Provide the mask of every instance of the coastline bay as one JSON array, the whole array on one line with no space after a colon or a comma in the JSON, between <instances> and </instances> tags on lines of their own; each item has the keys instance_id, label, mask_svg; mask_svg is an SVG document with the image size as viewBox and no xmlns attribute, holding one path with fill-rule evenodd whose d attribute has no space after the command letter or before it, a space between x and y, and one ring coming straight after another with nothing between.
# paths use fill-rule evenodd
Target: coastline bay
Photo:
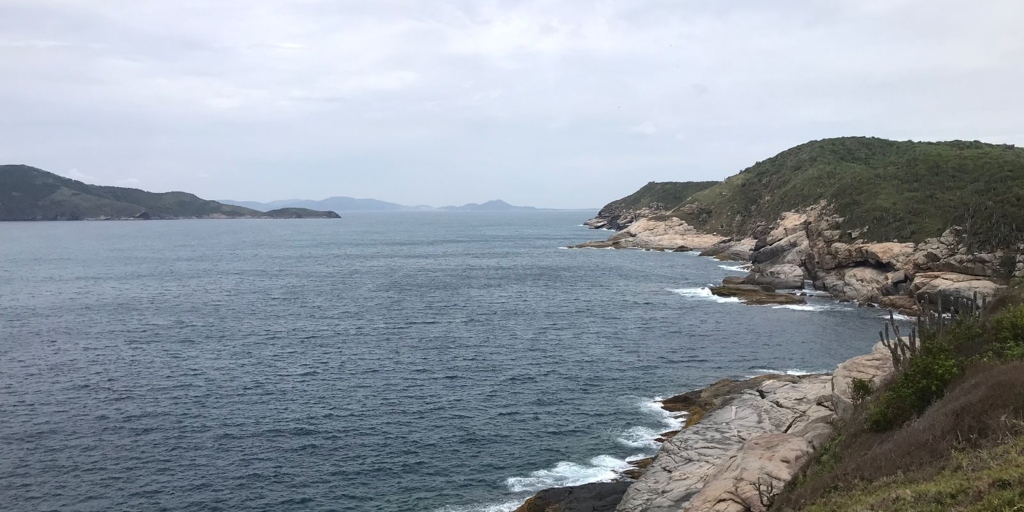
<instances>
[{"instance_id":1,"label":"coastline bay","mask_svg":"<svg viewBox=\"0 0 1024 512\"><path fill-rule=\"evenodd\" d=\"M814 298L806 309L743 306L711 297L700 289L731 272L719 262L691 254L561 249L594 236L578 224L589 216L584 212L473 214L427 212L351 215L340 221L172 221L148 223L16 223L0 225L0 269L5 291L0 297L0 411L7 420L0 427L0 477L6 482L0 500L12 509L130 510L139 508L289 510L498 510L541 488L601 477L630 455L654 453L647 435L667 429L651 401L724 378L787 370L819 371L869 349L882 312Z\"/></svg>"}]
</instances>

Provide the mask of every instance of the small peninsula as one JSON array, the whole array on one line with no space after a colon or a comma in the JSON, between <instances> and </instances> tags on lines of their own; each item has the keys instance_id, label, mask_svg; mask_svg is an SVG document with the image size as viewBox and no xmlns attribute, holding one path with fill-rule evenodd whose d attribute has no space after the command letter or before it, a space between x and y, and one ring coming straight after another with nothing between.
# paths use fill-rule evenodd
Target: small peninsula
<instances>
[{"instance_id":1,"label":"small peninsula","mask_svg":"<svg viewBox=\"0 0 1024 512\"><path fill-rule=\"evenodd\" d=\"M274 219L321 218L341 218L334 211L321 211L302 208L281 208L265 212L203 199L186 192L154 193L130 188L90 185L26 165L0 165L0 221L95 220L203 219L257 218Z\"/></svg>"}]
</instances>

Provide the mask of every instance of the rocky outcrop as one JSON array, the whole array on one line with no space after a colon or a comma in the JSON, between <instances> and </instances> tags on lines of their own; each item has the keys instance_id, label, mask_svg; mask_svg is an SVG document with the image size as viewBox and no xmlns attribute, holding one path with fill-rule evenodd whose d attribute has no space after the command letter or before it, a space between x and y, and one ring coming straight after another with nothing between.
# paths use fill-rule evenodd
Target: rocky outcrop
<instances>
[{"instance_id":1,"label":"rocky outcrop","mask_svg":"<svg viewBox=\"0 0 1024 512\"><path fill-rule=\"evenodd\" d=\"M615 511L621 512L718 511L737 512L766 510L757 489L759 484L764 494L771 488L777 493L803 468L815 450L827 442L832 432L832 422L838 417L848 417L853 407L848 387L854 378L869 380L879 385L893 373L890 353L879 342L869 354L851 359L840 364L833 375L791 376L766 376L745 382L721 381L700 392L693 392L664 401L666 409L701 414L701 418L665 442L646 472L626 492ZM735 392L729 396L721 391Z\"/></svg>"},{"instance_id":2,"label":"rocky outcrop","mask_svg":"<svg viewBox=\"0 0 1024 512\"><path fill-rule=\"evenodd\" d=\"M757 240L753 238L745 238L740 240L726 239L706 249L699 254L702 256L713 257L719 260L726 261L739 261L746 262L751 260L755 248L757 244Z\"/></svg>"},{"instance_id":3,"label":"rocky outcrop","mask_svg":"<svg viewBox=\"0 0 1024 512\"><path fill-rule=\"evenodd\" d=\"M773 305L802 304L806 303L804 298L794 295L775 292L775 289L770 286L762 285L738 284L725 284L709 288L712 294L722 297L736 298L748 305Z\"/></svg>"},{"instance_id":4,"label":"rocky outcrop","mask_svg":"<svg viewBox=\"0 0 1024 512\"><path fill-rule=\"evenodd\" d=\"M892 242L868 242L860 239L860 231L841 231L841 218L831 213L827 204L821 203L800 212L787 212L782 215L768 234L760 239L751 260L755 264L753 270L743 282L749 284L765 284L780 289L797 285L794 267L800 268L805 276L813 280L815 288L825 290L838 299L866 303L875 303L910 313L915 312L919 301L932 302L950 298L990 297L1003 287L994 280L1010 274L1004 253L973 253L969 251L965 233L959 227L951 227L938 237L928 239L919 244ZM1024 261L1018 253L1015 258L1021 262L1019 271L1024 277Z\"/></svg>"},{"instance_id":5,"label":"rocky outcrop","mask_svg":"<svg viewBox=\"0 0 1024 512\"><path fill-rule=\"evenodd\" d=\"M631 483L627 481L619 482L593 483L579 486L546 489L539 492L514 511L517 512L613 512Z\"/></svg>"},{"instance_id":6,"label":"rocky outcrop","mask_svg":"<svg viewBox=\"0 0 1024 512\"><path fill-rule=\"evenodd\" d=\"M678 251L703 250L722 242L726 237L701 233L681 219L674 217L643 218L604 241L589 242L575 246L575 248L635 248L653 250L671 250Z\"/></svg>"},{"instance_id":7,"label":"rocky outcrop","mask_svg":"<svg viewBox=\"0 0 1024 512\"><path fill-rule=\"evenodd\" d=\"M932 272L917 274L910 288L914 297L934 304L951 303L950 299L963 299L978 300L979 306L983 297L992 297L1006 286L997 284L989 280L973 275L949 272Z\"/></svg>"},{"instance_id":8,"label":"rocky outcrop","mask_svg":"<svg viewBox=\"0 0 1024 512\"><path fill-rule=\"evenodd\" d=\"M654 461L641 478L629 488L616 510L624 512L663 512L683 510L716 473L722 478L715 485L728 487L727 478L731 474L722 464L739 454L746 441L758 435L784 433L799 437L812 447L826 439L831 428L824 419L833 414L828 404L831 398L829 377L820 375L800 378L789 377L763 381L756 389L743 391L722 401L718 408L705 414L701 420L664 443Z\"/></svg>"},{"instance_id":9,"label":"rocky outcrop","mask_svg":"<svg viewBox=\"0 0 1024 512\"><path fill-rule=\"evenodd\" d=\"M740 449L721 463L709 477L708 482L691 501L685 510L697 512L713 511L718 512L766 512L772 496L797 474L809 460L815 450L805 438L789 434L763 434L754 437L744 443Z\"/></svg>"},{"instance_id":10,"label":"rocky outcrop","mask_svg":"<svg viewBox=\"0 0 1024 512\"><path fill-rule=\"evenodd\" d=\"M585 225L593 229L606 229L618 231L625 229L640 219L667 214L671 208L655 204L653 208L629 209L622 209L612 205L608 205L601 209L597 216L584 222Z\"/></svg>"},{"instance_id":11,"label":"rocky outcrop","mask_svg":"<svg viewBox=\"0 0 1024 512\"><path fill-rule=\"evenodd\" d=\"M852 414L854 405L852 397L851 386L855 378L870 381L874 390L893 374L893 366L892 357L889 351L880 341L874 345L870 353L852 358L838 365L832 376L832 403L839 418L847 418Z\"/></svg>"},{"instance_id":12,"label":"rocky outcrop","mask_svg":"<svg viewBox=\"0 0 1024 512\"><path fill-rule=\"evenodd\" d=\"M772 286L775 289L803 289L805 277L804 271L800 266L792 264L781 264L772 266L756 266L753 271L744 278L743 282L747 284Z\"/></svg>"}]
</instances>

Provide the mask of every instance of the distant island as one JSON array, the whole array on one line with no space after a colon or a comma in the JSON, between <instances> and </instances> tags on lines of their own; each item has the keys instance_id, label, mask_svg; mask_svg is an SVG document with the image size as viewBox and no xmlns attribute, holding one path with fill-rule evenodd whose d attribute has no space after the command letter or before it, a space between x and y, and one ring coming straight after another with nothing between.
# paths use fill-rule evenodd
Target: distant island
<instances>
[{"instance_id":1,"label":"distant island","mask_svg":"<svg viewBox=\"0 0 1024 512\"><path fill-rule=\"evenodd\" d=\"M351 212L417 211L493 212L528 211L539 211L543 209L527 206L516 206L499 199L489 201L482 203L470 203L460 206L446 206L438 208L425 205L409 206L373 199L361 199L343 196L336 196L321 200L306 200L302 199L280 200L265 203L252 201L220 200L221 203L243 207L261 211L269 211L277 208L294 207L312 209Z\"/></svg>"},{"instance_id":2,"label":"distant island","mask_svg":"<svg viewBox=\"0 0 1024 512\"><path fill-rule=\"evenodd\" d=\"M335 211L321 211L304 208L288 207L264 211L202 199L192 194L184 192L155 193L130 188L90 185L26 165L0 165L0 221L91 220L135 219L139 220L162 219L268 218L279 219L310 218L341 218Z\"/></svg>"}]
</instances>

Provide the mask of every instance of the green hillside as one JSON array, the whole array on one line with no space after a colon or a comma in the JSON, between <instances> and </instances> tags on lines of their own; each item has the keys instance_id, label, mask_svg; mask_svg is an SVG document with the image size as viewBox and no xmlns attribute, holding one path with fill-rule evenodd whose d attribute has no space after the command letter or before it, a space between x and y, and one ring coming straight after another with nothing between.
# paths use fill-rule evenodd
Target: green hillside
<instances>
[{"instance_id":1,"label":"green hillside","mask_svg":"<svg viewBox=\"0 0 1024 512\"><path fill-rule=\"evenodd\" d=\"M291 218L300 217L337 217L334 213L300 209L284 211L261 212L247 208L206 200L185 192L152 193L136 189L90 185L25 165L1 165L0 170L0 221L63 220L114 218L146 218L157 219L226 217L230 218L251 217Z\"/></svg>"},{"instance_id":2,"label":"green hillside","mask_svg":"<svg viewBox=\"0 0 1024 512\"><path fill-rule=\"evenodd\" d=\"M844 219L843 230L863 229L861 237L874 241L919 241L939 234L952 224L964 226L975 249L1003 248L1020 241L1024 226L1024 148L975 142L903 142L861 137L816 140L796 147L756 164L719 184L697 193L673 213L699 228L733 236L760 234L783 212L809 207L825 199Z\"/></svg>"},{"instance_id":3,"label":"green hillside","mask_svg":"<svg viewBox=\"0 0 1024 512\"><path fill-rule=\"evenodd\" d=\"M704 182L649 182L637 191L625 197L610 203L602 209L614 209L618 211L637 210L645 208L670 209L682 203L697 193L720 183L716 181L706 181Z\"/></svg>"}]
</instances>

